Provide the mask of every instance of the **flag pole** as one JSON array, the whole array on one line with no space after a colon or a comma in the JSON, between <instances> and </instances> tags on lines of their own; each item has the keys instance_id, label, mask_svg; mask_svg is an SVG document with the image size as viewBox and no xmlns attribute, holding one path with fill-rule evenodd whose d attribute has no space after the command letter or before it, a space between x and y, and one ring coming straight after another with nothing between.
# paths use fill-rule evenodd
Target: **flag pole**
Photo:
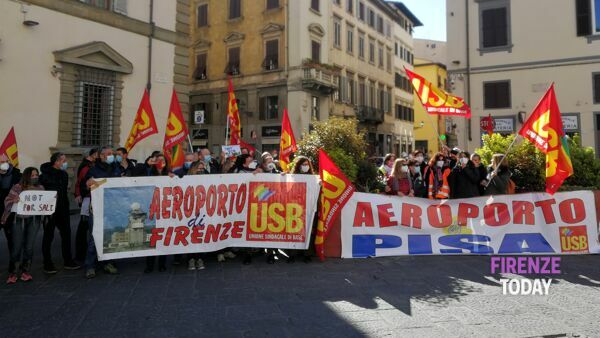
<instances>
[{"instance_id":1,"label":"flag pole","mask_svg":"<svg viewBox=\"0 0 600 338\"><path fill-rule=\"evenodd\" d=\"M226 120L226 130L225 141L225 145L228 146L229 144L229 115L228 113Z\"/></svg>"},{"instance_id":2,"label":"flag pole","mask_svg":"<svg viewBox=\"0 0 600 338\"><path fill-rule=\"evenodd\" d=\"M495 176L502 163L503 163L511 149L517 140L520 136L518 133L515 137L507 149L500 162L501 163L498 163L496 168L495 168L491 174ZM493 178L492 176L492 179L489 180L485 186L487 188L491 182Z\"/></svg>"},{"instance_id":3,"label":"flag pole","mask_svg":"<svg viewBox=\"0 0 600 338\"><path fill-rule=\"evenodd\" d=\"M429 120L432 125L434 125L434 129L437 134L439 140L443 148L444 145L445 147L445 142L442 140L440 132L439 133L439 128L438 124L434 122L431 116L427 111L427 109L424 105L423 107L425 110L426 115L427 115ZM439 116L438 114L437 116Z\"/></svg>"},{"instance_id":4,"label":"flag pole","mask_svg":"<svg viewBox=\"0 0 600 338\"><path fill-rule=\"evenodd\" d=\"M192 152L193 154L194 150L190 136L189 132L187 136L190 148L190 152Z\"/></svg>"}]
</instances>

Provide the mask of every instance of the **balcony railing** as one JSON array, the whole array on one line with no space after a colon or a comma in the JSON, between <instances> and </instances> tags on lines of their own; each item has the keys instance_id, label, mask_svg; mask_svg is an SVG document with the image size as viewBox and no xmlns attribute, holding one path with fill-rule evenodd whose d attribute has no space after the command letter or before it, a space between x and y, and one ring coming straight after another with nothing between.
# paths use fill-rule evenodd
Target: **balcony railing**
<instances>
[{"instance_id":1,"label":"balcony railing","mask_svg":"<svg viewBox=\"0 0 600 338\"><path fill-rule=\"evenodd\" d=\"M307 65L303 69L304 73L303 80L302 79L303 88L318 91L326 95L333 93L337 88L337 84L333 75L328 71L315 66Z\"/></svg>"},{"instance_id":2,"label":"balcony railing","mask_svg":"<svg viewBox=\"0 0 600 338\"><path fill-rule=\"evenodd\" d=\"M378 124L384 122L384 110L373 107L367 106L357 106L356 109L356 116L360 123L373 123Z\"/></svg>"}]
</instances>

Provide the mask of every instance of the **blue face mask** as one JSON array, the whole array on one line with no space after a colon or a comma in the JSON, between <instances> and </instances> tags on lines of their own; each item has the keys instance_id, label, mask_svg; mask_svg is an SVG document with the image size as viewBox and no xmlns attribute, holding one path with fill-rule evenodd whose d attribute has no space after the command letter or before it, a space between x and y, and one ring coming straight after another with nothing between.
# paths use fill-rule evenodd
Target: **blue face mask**
<instances>
[{"instance_id":1,"label":"blue face mask","mask_svg":"<svg viewBox=\"0 0 600 338\"><path fill-rule=\"evenodd\" d=\"M184 165L185 169L189 169L192 165L193 162L185 162Z\"/></svg>"},{"instance_id":2,"label":"blue face mask","mask_svg":"<svg viewBox=\"0 0 600 338\"><path fill-rule=\"evenodd\" d=\"M117 155L116 158L116 162L120 163L124 160L123 159L121 155Z\"/></svg>"},{"instance_id":3,"label":"blue face mask","mask_svg":"<svg viewBox=\"0 0 600 338\"><path fill-rule=\"evenodd\" d=\"M106 163L110 164L114 163L115 158L114 155L109 155L108 157L107 155L106 162Z\"/></svg>"},{"instance_id":4,"label":"blue face mask","mask_svg":"<svg viewBox=\"0 0 600 338\"><path fill-rule=\"evenodd\" d=\"M66 171L68 167L68 163L66 162L64 162L61 167L61 170Z\"/></svg>"},{"instance_id":5,"label":"blue face mask","mask_svg":"<svg viewBox=\"0 0 600 338\"><path fill-rule=\"evenodd\" d=\"M212 158L211 155L207 155L205 156L204 157L204 161L206 162L210 162Z\"/></svg>"}]
</instances>

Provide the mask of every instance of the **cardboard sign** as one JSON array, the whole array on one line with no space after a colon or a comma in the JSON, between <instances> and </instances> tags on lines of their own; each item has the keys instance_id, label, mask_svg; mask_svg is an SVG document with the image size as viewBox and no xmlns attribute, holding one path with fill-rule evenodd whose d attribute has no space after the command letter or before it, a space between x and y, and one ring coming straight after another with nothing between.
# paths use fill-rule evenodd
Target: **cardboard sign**
<instances>
[{"instance_id":1,"label":"cardboard sign","mask_svg":"<svg viewBox=\"0 0 600 338\"><path fill-rule=\"evenodd\" d=\"M240 145L231 145L227 146L223 145L222 148L222 150L227 158L234 157L241 155L241 149Z\"/></svg>"},{"instance_id":2,"label":"cardboard sign","mask_svg":"<svg viewBox=\"0 0 600 338\"><path fill-rule=\"evenodd\" d=\"M57 195L57 191L44 191L28 190L22 192L19 196L20 200L17 206L16 214L20 215L52 215L55 211Z\"/></svg>"}]
</instances>

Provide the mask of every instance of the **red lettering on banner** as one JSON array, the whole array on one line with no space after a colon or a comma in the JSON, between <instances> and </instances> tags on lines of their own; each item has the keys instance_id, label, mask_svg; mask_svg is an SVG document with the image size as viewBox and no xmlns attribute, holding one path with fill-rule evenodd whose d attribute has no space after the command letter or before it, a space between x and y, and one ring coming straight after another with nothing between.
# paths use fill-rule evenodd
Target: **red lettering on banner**
<instances>
[{"instance_id":1,"label":"red lettering on banner","mask_svg":"<svg viewBox=\"0 0 600 338\"><path fill-rule=\"evenodd\" d=\"M580 223L585 219L586 215L585 208L584 204L582 200L577 198L563 200L559 205L559 210L562 220L567 223L571 224Z\"/></svg>"},{"instance_id":2,"label":"red lettering on banner","mask_svg":"<svg viewBox=\"0 0 600 338\"><path fill-rule=\"evenodd\" d=\"M221 235L219 238L220 241L223 241L228 239L229 234L232 224L229 222L223 224L223 232L222 230Z\"/></svg>"},{"instance_id":3,"label":"red lettering on banner","mask_svg":"<svg viewBox=\"0 0 600 338\"><path fill-rule=\"evenodd\" d=\"M164 188L163 189L163 194L161 206L162 210L162 214L161 215L163 219L168 219L170 216L170 211L169 209L171 205L170 195L171 197L172 190L170 187L166 187Z\"/></svg>"},{"instance_id":4,"label":"red lettering on banner","mask_svg":"<svg viewBox=\"0 0 600 338\"><path fill-rule=\"evenodd\" d=\"M204 207L206 200L206 192L204 186L197 186L195 190L196 200L195 212L195 216L199 216L200 214L200 210Z\"/></svg>"},{"instance_id":5,"label":"red lettering on banner","mask_svg":"<svg viewBox=\"0 0 600 338\"><path fill-rule=\"evenodd\" d=\"M460 203L458 207L458 211L457 222L459 225L463 226L467 225L467 222L469 218L474 219L478 217L479 215L479 210L478 206L472 204L466 203Z\"/></svg>"},{"instance_id":6,"label":"red lettering on banner","mask_svg":"<svg viewBox=\"0 0 600 338\"><path fill-rule=\"evenodd\" d=\"M172 191L173 195L173 203L172 214L171 218L181 220L183 217L181 210L181 208L183 200L183 191L181 187L179 186L175 186Z\"/></svg>"},{"instance_id":7,"label":"red lettering on banner","mask_svg":"<svg viewBox=\"0 0 600 338\"><path fill-rule=\"evenodd\" d=\"M221 228L221 224L217 224L216 226L211 224L208 224L206 228L205 238L204 239L204 243L217 242L219 237L219 233Z\"/></svg>"},{"instance_id":8,"label":"red lettering on banner","mask_svg":"<svg viewBox=\"0 0 600 338\"><path fill-rule=\"evenodd\" d=\"M171 239L173 233L173 229L174 228L170 227L166 229L168 230L167 231L164 240L164 242L166 246L170 245Z\"/></svg>"},{"instance_id":9,"label":"red lettering on banner","mask_svg":"<svg viewBox=\"0 0 600 338\"><path fill-rule=\"evenodd\" d=\"M164 228L154 228L151 230L150 243L150 247L156 247L157 240L158 241L162 239L162 235L164 231Z\"/></svg>"},{"instance_id":10,"label":"red lettering on banner","mask_svg":"<svg viewBox=\"0 0 600 338\"><path fill-rule=\"evenodd\" d=\"M370 227L374 227L374 223L372 211L371 203L367 202L357 202L357 205L354 218L354 222L353 227L360 227L365 226Z\"/></svg>"},{"instance_id":11,"label":"red lettering on banner","mask_svg":"<svg viewBox=\"0 0 600 338\"><path fill-rule=\"evenodd\" d=\"M218 192L217 215L224 217L227 217L227 212L226 208L227 198L228 189L226 185L222 184L220 184L217 189Z\"/></svg>"},{"instance_id":12,"label":"red lettering on banner","mask_svg":"<svg viewBox=\"0 0 600 338\"><path fill-rule=\"evenodd\" d=\"M233 214L233 210L235 202L235 198L236 192L238 188L237 184L230 184L228 188L229 194L230 196L229 209L228 211L229 215Z\"/></svg>"},{"instance_id":13,"label":"red lettering on banner","mask_svg":"<svg viewBox=\"0 0 600 338\"><path fill-rule=\"evenodd\" d=\"M246 204L247 187L245 183L241 184L237 192L236 200L236 213L241 214Z\"/></svg>"},{"instance_id":14,"label":"red lettering on banner","mask_svg":"<svg viewBox=\"0 0 600 338\"><path fill-rule=\"evenodd\" d=\"M483 210L484 218L485 223L490 226L502 226L508 224L510 221L510 216L507 205L503 203L494 203L484 206Z\"/></svg>"},{"instance_id":15,"label":"red lettering on banner","mask_svg":"<svg viewBox=\"0 0 600 338\"><path fill-rule=\"evenodd\" d=\"M181 245L186 246L189 244L187 238L190 232L189 228L185 226L179 226L175 228L175 235L173 244L176 245Z\"/></svg>"},{"instance_id":16,"label":"red lettering on banner","mask_svg":"<svg viewBox=\"0 0 600 338\"><path fill-rule=\"evenodd\" d=\"M545 221L546 224L551 224L556 223L556 219L553 212L552 207L552 205L556 203L555 199L551 199L547 200L539 201L535 202L536 207L540 207L542 211Z\"/></svg>"},{"instance_id":17,"label":"red lettering on banner","mask_svg":"<svg viewBox=\"0 0 600 338\"><path fill-rule=\"evenodd\" d=\"M422 210L419 206L407 203L403 203L402 207L401 220L401 225L418 229L421 229L421 222Z\"/></svg>"},{"instance_id":18,"label":"red lettering on banner","mask_svg":"<svg viewBox=\"0 0 600 338\"><path fill-rule=\"evenodd\" d=\"M185 217L189 219L192 215L194 211L194 190L192 186L188 186L185 191L184 198L184 202L183 204Z\"/></svg>"},{"instance_id":19,"label":"red lettering on banner","mask_svg":"<svg viewBox=\"0 0 600 338\"><path fill-rule=\"evenodd\" d=\"M430 205L427 210L429 222L432 227L439 228L444 228L452 225L452 214L451 209L449 205ZM437 215L439 211L440 215Z\"/></svg>"},{"instance_id":20,"label":"red lettering on banner","mask_svg":"<svg viewBox=\"0 0 600 338\"><path fill-rule=\"evenodd\" d=\"M535 225L534 204L530 202L526 201L512 201L513 211L513 224L518 224Z\"/></svg>"},{"instance_id":21,"label":"red lettering on banner","mask_svg":"<svg viewBox=\"0 0 600 338\"><path fill-rule=\"evenodd\" d=\"M216 205L216 189L214 185L210 185L209 188L207 192L206 201L206 210L209 217L212 217L215 211Z\"/></svg>"},{"instance_id":22,"label":"red lettering on banner","mask_svg":"<svg viewBox=\"0 0 600 338\"><path fill-rule=\"evenodd\" d=\"M156 219L156 220L160 219L160 188L157 187L154 189L152 201L150 206L149 215L149 219L151 220Z\"/></svg>"},{"instance_id":23,"label":"red lettering on banner","mask_svg":"<svg viewBox=\"0 0 600 338\"><path fill-rule=\"evenodd\" d=\"M192 229L190 240L192 244L198 244L202 243L203 235L202 228L201 230L200 226L194 226Z\"/></svg>"},{"instance_id":24,"label":"red lettering on banner","mask_svg":"<svg viewBox=\"0 0 600 338\"><path fill-rule=\"evenodd\" d=\"M243 230L245 223L242 221L235 221L233 225L233 228L231 232L231 238L238 239L242 238L243 234Z\"/></svg>"},{"instance_id":25,"label":"red lettering on banner","mask_svg":"<svg viewBox=\"0 0 600 338\"><path fill-rule=\"evenodd\" d=\"M397 226L399 224L395 221L392 221L391 218L394 217L394 213L389 211L392 209L392 205L393 204L389 203L388 204L380 205L377 206L379 223L379 227L382 228L393 226Z\"/></svg>"}]
</instances>

